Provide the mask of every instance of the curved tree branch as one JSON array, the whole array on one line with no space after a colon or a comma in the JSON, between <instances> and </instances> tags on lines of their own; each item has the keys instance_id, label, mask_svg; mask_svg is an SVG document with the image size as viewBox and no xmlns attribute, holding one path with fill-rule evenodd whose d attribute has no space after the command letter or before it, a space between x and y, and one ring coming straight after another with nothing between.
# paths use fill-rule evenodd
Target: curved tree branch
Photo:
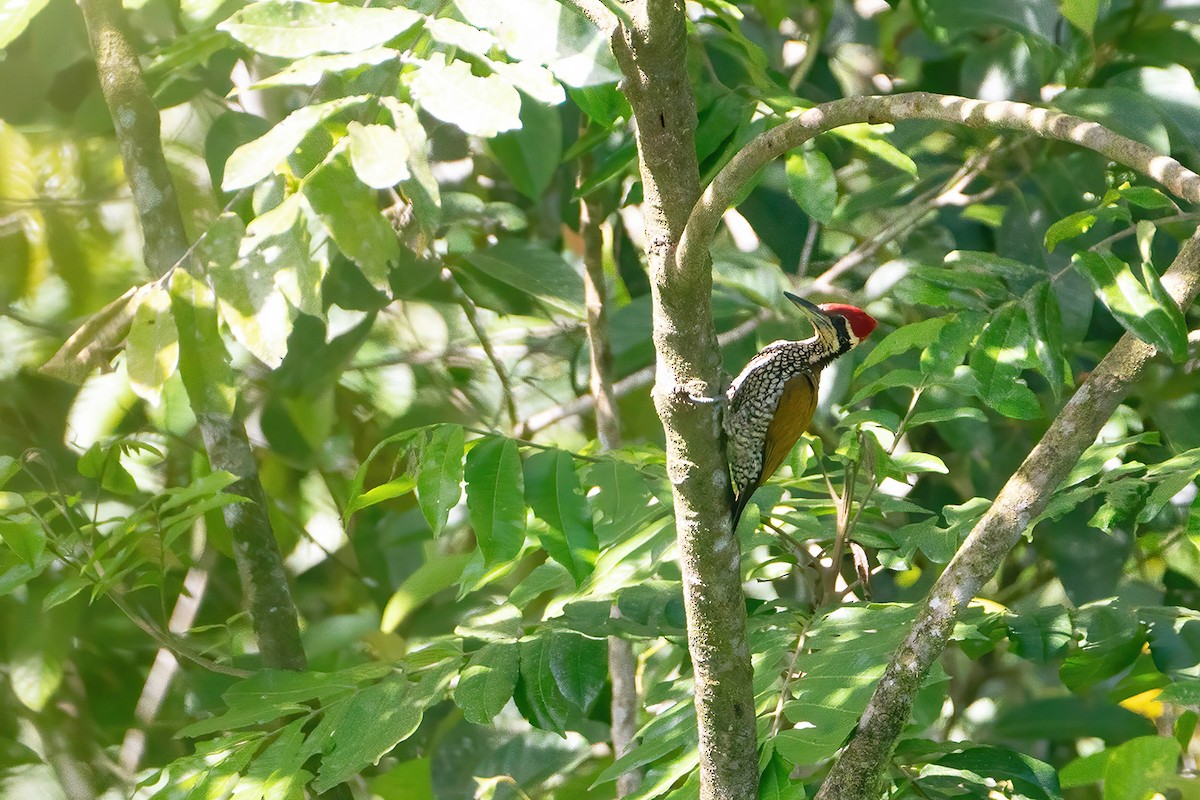
<instances>
[{"instance_id":1,"label":"curved tree branch","mask_svg":"<svg viewBox=\"0 0 1200 800\"><path fill-rule=\"evenodd\" d=\"M1008 101L989 102L931 93L920 92L887 96L867 96L842 99L816 106L751 140L714 178L692 211L676 255L682 270L708 259L708 249L724 211L752 177L769 162L824 132L853 123L886 123L904 120L936 120L980 128L1013 130L1082 145L1160 182L1168 191L1185 200L1200 203L1200 176L1183 167L1178 161L1147 146L1117 134L1096 123L1056 111Z\"/></svg>"},{"instance_id":2,"label":"curved tree branch","mask_svg":"<svg viewBox=\"0 0 1200 800\"><path fill-rule=\"evenodd\" d=\"M977 524L920 607L917 618L891 660L859 722L857 731L818 793L817 800L865 800L876 797L880 780L897 738L909 717L914 697L931 666L945 648L954 623L1037 515L1045 509L1051 496L1115 410L1156 350L1127 333L1080 387ZM767 162L824 131L851 123L875 123L911 119L939 120L977 127L1017 130L1085 146L1148 176L1182 199L1200 202L1200 177L1171 158L1089 121L1020 103L980 101L923 93L883 97L865 97L840 100L815 107L752 141L721 171L694 208L677 253L679 270L695 269L708 260L708 249L722 214L743 185ZM1172 299L1185 309L1200 293L1200 238L1191 238L1161 279Z\"/></svg>"}]
</instances>

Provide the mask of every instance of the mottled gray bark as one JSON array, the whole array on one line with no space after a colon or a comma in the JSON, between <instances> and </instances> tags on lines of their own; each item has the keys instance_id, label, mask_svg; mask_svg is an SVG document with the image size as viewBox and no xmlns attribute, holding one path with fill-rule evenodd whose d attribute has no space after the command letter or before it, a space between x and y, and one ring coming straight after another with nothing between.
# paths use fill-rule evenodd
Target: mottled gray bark
<instances>
[{"instance_id":1,"label":"mottled gray bark","mask_svg":"<svg viewBox=\"0 0 1200 800\"><path fill-rule=\"evenodd\" d=\"M695 145L696 107L687 70L687 31L683 0L639 0L624 5L633 22L622 26L613 37L614 50L625 77L622 87L635 113L646 218L646 236L653 302L653 336L657 359L654 398L665 431L668 475L673 488L676 530L688 628L688 642L694 670L701 778L701 797L705 800L751 800L757 796L757 749L751 665L746 639L746 610L740 579L740 548L730 529L730 490L727 464L721 443L719 407L713 400L720 392L720 357L711 310L712 275L707 255L685 264L676 261L675 252L690 212L700 193Z\"/></svg>"},{"instance_id":2,"label":"mottled gray bark","mask_svg":"<svg viewBox=\"0 0 1200 800\"><path fill-rule=\"evenodd\" d=\"M296 613L278 547L268 518L266 502L242 420L219 399L221 395L200 376L189 376L181 363L185 386L197 417L211 468L230 472L239 479L227 490L247 498L249 502L225 507L225 519L233 537L235 557L264 665L275 668L304 669L306 662L300 640ZM192 269L182 215L161 144L159 113L145 83L136 54L125 31L119 0L80 0L93 49L101 86L113 123L143 232L145 265L157 277L164 277L174 268ZM217 329L199 330L196 325L179 324L180 338L218 336ZM196 341L195 348L218 347L218 341Z\"/></svg>"}]
</instances>

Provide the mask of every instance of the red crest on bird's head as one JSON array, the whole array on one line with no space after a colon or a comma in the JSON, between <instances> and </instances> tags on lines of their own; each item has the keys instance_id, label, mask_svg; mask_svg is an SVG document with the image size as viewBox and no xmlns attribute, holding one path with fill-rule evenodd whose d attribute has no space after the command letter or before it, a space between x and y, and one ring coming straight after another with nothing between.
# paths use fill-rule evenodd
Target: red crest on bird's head
<instances>
[{"instance_id":1,"label":"red crest on bird's head","mask_svg":"<svg viewBox=\"0 0 1200 800\"><path fill-rule=\"evenodd\" d=\"M845 318L855 336L860 340L867 338L877 325L877 321L866 312L854 306L838 303L825 303L818 307L829 316L841 316Z\"/></svg>"}]
</instances>

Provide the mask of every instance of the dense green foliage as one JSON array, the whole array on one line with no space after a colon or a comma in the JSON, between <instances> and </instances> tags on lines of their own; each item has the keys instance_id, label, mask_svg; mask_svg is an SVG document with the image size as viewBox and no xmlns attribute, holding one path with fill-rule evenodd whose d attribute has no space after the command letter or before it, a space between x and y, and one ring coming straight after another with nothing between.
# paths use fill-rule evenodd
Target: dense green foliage
<instances>
[{"instance_id":1,"label":"dense green foliage","mask_svg":"<svg viewBox=\"0 0 1200 800\"><path fill-rule=\"evenodd\" d=\"M698 784L692 690L668 484L646 370L654 360L634 130L605 38L569 5L546 0L426 0L358 6L290 0L127 3L127 15L164 122L164 144L206 282L180 271L153 283L141 267L136 218L78 9L68 0L2 0L0 13L0 463L0 792L15 797L93 797L296 798L350 781L357 798L612 797L621 772L642 769L639 799L695 797ZM762 757L762 798L810 795L848 735L925 590L1082 377L1126 330L1160 348L1159 358L963 621L919 701L890 768L891 798L1197 798L1194 733L1200 707L1200 362L1185 319L1157 281L1198 216L1091 152L1031 138L911 123L839 128L763 171L713 247L714 311L731 374L767 341L807 336L781 290L856 302L882 321L873 339L827 371L815 426L776 481L761 489L740 526ZM1046 104L1093 120L1200 167L1200 3L1182 0L703 2L688 5L700 172L706 181L750 138L814 103L855 94L921 89ZM178 365L218 365L206 390L236 397L247 418L303 627L309 672L262 671L222 510L233 475L209 469ZM625 447L603 451L588 415L579 198L601 209L610 333ZM633 752L613 763L606 636L634 642L642 726ZM179 295L220 316L222 339L195 343L171 303ZM846 547L844 575L822 562Z\"/></svg>"}]
</instances>

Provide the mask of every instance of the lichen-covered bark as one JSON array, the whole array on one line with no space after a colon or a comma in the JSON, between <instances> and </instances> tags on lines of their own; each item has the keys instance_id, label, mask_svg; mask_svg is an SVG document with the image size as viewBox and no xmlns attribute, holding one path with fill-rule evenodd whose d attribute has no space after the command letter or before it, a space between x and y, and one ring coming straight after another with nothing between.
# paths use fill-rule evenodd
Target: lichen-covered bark
<instances>
[{"instance_id":1,"label":"lichen-covered bark","mask_svg":"<svg viewBox=\"0 0 1200 800\"><path fill-rule=\"evenodd\" d=\"M176 267L190 270L187 238L175 190L162 149L158 111L144 81L135 53L123 26L122 8L118 0L82 0L81 5L95 56L102 92L112 117L126 173L135 201L144 237L144 261L154 276L163 277ZM185 386L197 418L212 469L230 471L238 479L227 491L249 498L246 503L227 506L224 514L234 542L234 552L264 665L275 668L304 669L306 662L299 635L297 618L277 544L267 514L265 498L242 420L222 403L203 377L185 374L188 367L181 363ZM202 331L195 325L179 324L180 337L218 336L216 329ZM213 348L217 343L197 341L193 349Z\"/></svg>"},{"instance_id":2,"label":"lichen-covered bark","mask_svg":"<svg viewBox=\"0 0 1200 800\"><path fill-rule=\"evenodd\" d=\"M1128 334L1122 338L1060 412L1045 435L1005 486L933 587L905 639L892 658L860 720L856 733L819 791L817 800L869 800L878 796L879 783L899 733L908 720L915 695L933 663L944 649L956 620L1037 515L1045 509L1053 493L1100 430L1155 352L1153 348ZM902 95L849 98L817 106L753 140L717 175L693 210L677 254L681 271L707 263L708 250L722 214L743 186L766 163L820 133L850 123L923 119L1021 131L1085 146L1156 180L1183 200L1200 201L1200 177L1172 159L1089 121L1020 103L979 101L924 93ZM1187 243L1163 278L1163 285L1183 309L1189 306L1200 292L1200 245L1195 237Z\"/></svg>"},{"instance_id":3,"label":"lichen-covered bark","mask_svg":"<svg viewBox=\"0 0 1200 800\"><path fill-rule=\"evenodd\" d=\"M730 491L727 465L720 439L719 406L712 400L720 394L719 350L711 312L711 272L707 257L682 266L676 263L675 252L691 209L700 193L695 147L696 106L686 67L687 44L684 0L641 0L624 6L633 20L614 35L614 50L626 79L622 85L636 116L653 304L653 335L657 358L654 398L666 435L668 475L673 487L676 530L694 675L701 773L701 797L707 800L750 800L757 796L757 749L751 665L746 640L746 612L740 580L740 548L730 529Z\"/></svg>"}]
</instances>

